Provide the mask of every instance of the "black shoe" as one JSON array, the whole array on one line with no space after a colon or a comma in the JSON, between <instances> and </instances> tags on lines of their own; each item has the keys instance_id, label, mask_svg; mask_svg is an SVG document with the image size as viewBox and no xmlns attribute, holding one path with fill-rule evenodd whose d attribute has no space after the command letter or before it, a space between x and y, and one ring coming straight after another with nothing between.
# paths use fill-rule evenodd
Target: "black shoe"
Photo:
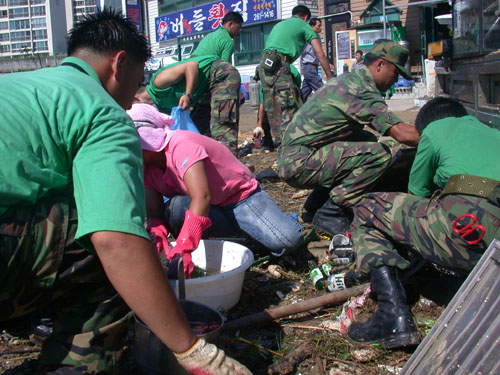
<instances>
[{"instance_id":1,"label":"black shoe","mask_svg":"<svg viewBox=\"0 0 500 375\"><path fill-rule=\"evenodd\" d=\"M312 226L319 231L327 234L332 237L337 234L344 234L349 227L351 220L343 208L334 204L332 200L328 199L324 205L317 210L312 220Z\"/></svg>"},{"instance_id":2,"label":"black shoe","mask_svg":"<svg viewBox=\"0 0 500 375\"><path fill-rule=\"evenodd\" d=\"M303 207L303 211L301 216L304 223L311 223L315 214L325 203L325 202L329 200L329 190L322 188L315 188L309 195L305 202Z\"/></svg>"},{"instance_id":3,"label":"black shoe","mask_svg":"<svg viewBox=\"0 0 500 375\"><path fill-rule=\"evenodd\" d=\"M373 270L371 274L371 283L372 291L378 296L378 309L370 319L363 323L354 323L349 327L348 336L351 340L362 343L380 343L382 347L389 349L393 348L418 345L421 339L415 324L414 318L406 302L406 296L404 288L398 277L398 270L394 267L381 266Z\"/></svg>"}]
</instances>

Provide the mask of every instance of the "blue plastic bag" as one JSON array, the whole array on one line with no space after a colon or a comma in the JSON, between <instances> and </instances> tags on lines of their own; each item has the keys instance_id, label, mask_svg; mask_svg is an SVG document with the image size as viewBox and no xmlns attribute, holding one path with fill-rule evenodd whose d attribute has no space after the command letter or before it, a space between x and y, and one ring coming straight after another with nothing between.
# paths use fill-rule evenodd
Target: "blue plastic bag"
<instances>
[{"instance_id":1,"label":"blue plastic bag","mask_svg":"<svg viewBox=\"0 0 500 375\"><path fill-rule=\"evenodd\" d=\"M192 131L199 134L200 133L198 129L192 120L190 116L190 111L186 110L182 111L180 106L176 106L178 107L173 107L171 111L171 115L175 122L171 129L174 130L185 130Z\"/></svg>"}]
</instances>

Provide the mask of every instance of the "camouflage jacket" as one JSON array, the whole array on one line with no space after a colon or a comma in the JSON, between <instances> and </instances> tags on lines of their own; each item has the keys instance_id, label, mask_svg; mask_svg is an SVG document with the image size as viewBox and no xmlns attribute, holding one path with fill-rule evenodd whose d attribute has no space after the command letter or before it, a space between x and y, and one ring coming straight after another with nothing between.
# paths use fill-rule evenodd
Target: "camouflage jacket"
<instances>
[{"instance_id":1,"label":"camouflage jacket","mask_svg":"<svg viewBox=\"0 0 500 375\"><path fill-rule=\"evenodd\" d=\"M373 76L366 66L362 66L359 70L350 73L346 73L329 81L299 109L284 134L281 145L302 145L317 148L338 141L348 141L353 138L367 125L383 135L394 125L402 121L394 113L390 112L375 83Z\"/></svg>"}]
</instances>

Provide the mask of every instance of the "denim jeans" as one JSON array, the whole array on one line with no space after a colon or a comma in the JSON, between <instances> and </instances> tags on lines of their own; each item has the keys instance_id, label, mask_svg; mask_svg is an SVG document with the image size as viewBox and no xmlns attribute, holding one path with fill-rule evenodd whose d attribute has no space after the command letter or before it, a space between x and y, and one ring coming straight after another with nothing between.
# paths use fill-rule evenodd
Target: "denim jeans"
<instances>
[{"instance_id":1,"label":"denim jeans","mask_svg":"<svg viewBox=\"0 0 500 375\"><path fill-rule=\"evenodd\" d=\"M207 236L218 238L247 237L260 243L274 253L281 254L284 250L288 253L293 251L301 244L302 236L302 229L295 219L283 212L273 200L259 187L251 196L235 204L230 204L224 207L211 205L209 215L213 225L206 232ZM168 228L176 238L182 227L185 211L189 209L191 200L189 196L174 196L165 203L165 216Z\"/></svg>"}]
</instances>

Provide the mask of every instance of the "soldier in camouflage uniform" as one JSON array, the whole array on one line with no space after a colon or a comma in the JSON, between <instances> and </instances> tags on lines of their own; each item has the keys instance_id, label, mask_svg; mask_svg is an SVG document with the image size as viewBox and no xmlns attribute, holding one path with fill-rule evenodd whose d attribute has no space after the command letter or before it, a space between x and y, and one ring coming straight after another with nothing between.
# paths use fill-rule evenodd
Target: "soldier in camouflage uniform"
<instances>
[{"instance_id":1,"label":"soldier in camouflage uniform","mask_svg":"<svg viewBox=\"0 0 500 375\"><path fill-rule=\"evenodd\" d=\"M170 286L154 251L145 224L145 197L140 140L133 124L123 109L131 107L135 92L143 80L144 66L151 53L148 43L129 20L109 10L86 16L68 35L68 56L59 67L0 76L0 126L2 137L0 151L0 294L0 321L21 317L48 305L54 313L53 333L43 341L39 372L46 374L111 374L117 371L117 356L124 346L132 309L175 354L182 365L194 372L250 374L245 368L228 358L217 348L194 335Z\"/></svg>"},{"instance_id":2,"label":"soldier in camouflage uniform","mask_svg":"<svg viewBox=\"0 0 500 375\"><path fill-rule=\"evenodd\" d=\"M494 238L500 238L500 149L500 131L486 126L468 114L461 104L445 97L430 100L417 115L416 126L421 136L420 142L410 176L409 191L416 195L401 193L371 193L356 206L350 232L357 257L356 270L360 273L371 277L372 289L378 295L379 309L366 323L354 323L349 330L349 336L354 340L362 342L379 342L387 348L419 343L419 339L411 313L405 302L405 291L399 279L399 272L411 269L426 261L464 276L470 272ZM471 225L471 232L462 231L467 224Z\"/></svg>"},{"instance_id":3,"label":"soldier in camouflage uniform","mask_svg":"<svg viewBox=\"0 0 500 375\"><path fill-rule=\"evenodd\" d=\"M241 84L241 79L238 71L230 64L221 60L218 56L209 55L196 57L172 64L160 70L153 75L144 95L138 99L147 102L150 97L161 112L170 114L173 107L181 106L183 110L194 106L192 117L202 134L212 137L230 149L233 154L237 154L239 119L239 92ZM210 115L210 129L200 128L199 123L203 124L205 119L197 115L197 105L203 106L208 92L211 110Z\"/></svg>"},{"instance_id":4,"label":"soldier in camouflage uniform","mask_svg":"<svg viewBox=\"0 0 500 375\"><path fill-rule=\"evenodd\" d=\"M316 92L295 115L285 132L278 153L278 174L289 184L298 188L315 188L324 192L329 192L330 197L313 219L313 224L330 234L344 233L349 224L348 214L347 210L354 206L383 173L391 159L391 153L388 147L378 142L373 133L363 130L366 125L384 135L389 135L401 142L410 145L417 145L418 135L414 127L403 123L396 115L389 111L386 104L380 94L398 80L398 73L410 78L404 67L409 52L393 41L377 40L365 59L365 65L357 71L343 75L331 80ZM316 219L324 209L330 216L327 229Z\"/></svg>"},{"instance_id":5,"label":"soldier in camouflage uniform","mask_svg":"<svg viewBox=\"0 0 500 375\"><path fill-rule=\"evenodd\" d=\"M295 83L289 66L301 55L306 43L310 43L320 62L327 80L332 78L328 61L323 52L318 36L307 22L311 16L310 10L305 5L298 5L292 9L292 17L279 23L274 26L266 42L259 67L259 74L263 90L264 108L270 124L272 135L278 145L284 132L297 110L302 106L302 101L300 89Z\"/></svg>"}]
</instances>

